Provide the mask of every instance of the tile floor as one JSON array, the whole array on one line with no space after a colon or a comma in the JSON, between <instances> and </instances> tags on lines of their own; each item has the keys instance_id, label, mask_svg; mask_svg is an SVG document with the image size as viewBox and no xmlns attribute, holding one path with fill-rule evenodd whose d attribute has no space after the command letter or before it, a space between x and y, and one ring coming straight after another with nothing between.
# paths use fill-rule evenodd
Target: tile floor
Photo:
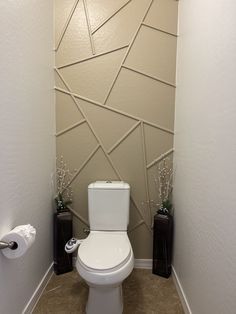
<instances>
[{"instance_id":1,"label":"tile floor","mask_svg":"<svg viewBox=\"0 0 236 314\"><path fill-rule=\"evenodd\" d=\"M182 307L173 282L172 278L166 279L152 274L150 270L138 269L134 269L131 275L123 282L124 310L123 314L184 314ZM49 313L62 314L84 314L88 292L88 288L85 282L81 279L76 271L75 271L58 276L54 275L48 284L36 307L33 312L33 314L45 314ZM111 313L97 313L100 314L113 314Z\"/></svg>"}]
</instances>

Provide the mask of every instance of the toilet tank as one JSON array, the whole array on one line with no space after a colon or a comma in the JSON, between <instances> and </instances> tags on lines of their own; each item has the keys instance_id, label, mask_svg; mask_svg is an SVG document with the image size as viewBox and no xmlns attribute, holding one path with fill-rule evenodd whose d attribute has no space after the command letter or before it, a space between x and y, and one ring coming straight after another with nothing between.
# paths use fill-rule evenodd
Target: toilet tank
<instances>
[{"instance_id":1,"label":"toilet tank","mask_svg":"<svg viewBox=\"0 0 236 314\"><path fill-rule=\"evenodd\" d=\"M88 185L88 211L90 227L91 230L108 230L123 231L127 230L127 228L129 221L129 212L130 192L130 188L129 184L122 181L97 181Z\"/></svg>"}]
</instances>

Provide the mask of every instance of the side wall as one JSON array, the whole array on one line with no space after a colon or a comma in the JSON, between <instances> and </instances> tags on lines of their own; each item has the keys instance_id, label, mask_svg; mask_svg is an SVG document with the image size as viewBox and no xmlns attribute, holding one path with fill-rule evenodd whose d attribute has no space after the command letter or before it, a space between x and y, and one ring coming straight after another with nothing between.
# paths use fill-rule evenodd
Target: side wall
<instances>
[{"instance_id":1,"label":"side wall","mask_svg":"<svg viewBox=\"0 0 236 314\"><path fill-rule=\"evenodd\" d=\"M22 0L18 1L0 1L0 12L1 30L0 35L1 49L0 70L1 74L0 127L1 158L0 169L1 194L0 201L0 237L17 225L29 223L35 226L37 230L36 242L23 257L13 260L6 259L0 251L0 295L1 313L10 314L17 314L21 313L47 270L52 262L52 193L51 176L55 162L54 127L53 65L53 12L52 1L45 0L37 1Z\"/></svg>"},{"instance_id":2,"label":"side wall","mask_svg":"<svg viewBox=\"0 0 236 314\"><path fill-rule=\"evenodd\" d=\"M131 205L129 233L136 258L150 258L152 253L152 233L151 228L153 212L149 205L150 200L158 201L154 181L157 162L166 154L172 154L173 140L175 89L176 30L178 1L172 0L128 0L96 1L92 0L74 1L57 1L56 2L56 83L57 155L63 157L71 171L77 169L71 183L74 193L73 209L79 219L75 223L76 236L83 236L82 229L88 224L87 205L87 185L96 180L126 180L131 186Z\"/></svg>"},{"instance_id":3,"label":"side wall","mask_svg":"<svg viewBox=\"0 0 236 314\"><path fill-rule=\"evenodd\" d=\"M175 245L174 266L193 314L234 314L236 307L236 230L235 226L236 218L236 168L235 164L236 156L236 143L235 139L236 125L236 90L235 86L236 78L236 4L234 0L224 1L218 0L214 1L206 0L181 0L179 4L179 27L177 77L175 136L175 167L176 171L174 186L175 221Z\"/></svg>"}]
</instances>

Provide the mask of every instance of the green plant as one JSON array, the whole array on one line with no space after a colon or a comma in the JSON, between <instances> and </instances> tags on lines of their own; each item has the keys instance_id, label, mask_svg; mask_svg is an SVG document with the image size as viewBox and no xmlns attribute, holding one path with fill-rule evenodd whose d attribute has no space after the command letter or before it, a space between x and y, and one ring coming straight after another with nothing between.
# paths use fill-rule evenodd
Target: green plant
<instances>
[{"instance_id":1,"label":"green plant","mask_svg":"<svg viewBox=\"0 0 236 314\"><path fill-rule=\"evenodd\" d=\"M66 207L72 203L72 200L65 200L63 199L63 195L59 192L57 196L55 198L56 207L58 212L66 210L69 207Z\"/></svg>"}]
</instances>

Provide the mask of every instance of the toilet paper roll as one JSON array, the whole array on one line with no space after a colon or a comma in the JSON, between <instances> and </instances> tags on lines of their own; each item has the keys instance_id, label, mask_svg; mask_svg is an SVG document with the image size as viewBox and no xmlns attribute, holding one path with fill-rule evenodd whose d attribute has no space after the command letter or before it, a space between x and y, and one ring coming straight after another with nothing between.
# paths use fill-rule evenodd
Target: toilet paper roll
<instances>
[{"instance_id":1,"label":"toilet paper roll","mask_svg":"<svg viewBox=\"0 0 236 314\"><path fill-rule=\"evenodd\" d=\"M16 242L17 246L17 248L16 249L12 249L8 248L2 250L3 255L9 259L13 259L18 258L25 254L26 252L34 242L36 234L36 229L32 226L29 224L25 225L21 225L16 227L4 236L0 241L11 242L11 241Z\"/></svg>"}]
</instances>

